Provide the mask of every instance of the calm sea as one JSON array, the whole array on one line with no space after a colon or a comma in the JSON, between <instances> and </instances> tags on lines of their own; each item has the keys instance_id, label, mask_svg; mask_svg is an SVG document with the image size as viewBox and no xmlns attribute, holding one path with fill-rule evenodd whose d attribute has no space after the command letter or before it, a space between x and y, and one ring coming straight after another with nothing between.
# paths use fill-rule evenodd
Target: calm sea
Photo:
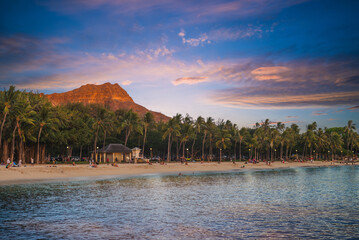
<instances>
[{"instance_id":1,"label":"calm sea","mask_svg":"<svg viewBox=\"0 0 359 240\"><path fill-rule=\"evenodd\" d=\"M187 174L180 176L149 176L123 179L14 185L10 186L0 186L0 239L181 239L359 239L359 166L342 166L340 167L300 168L232 172L228 173Z\"/></svg>"}]
</instances>

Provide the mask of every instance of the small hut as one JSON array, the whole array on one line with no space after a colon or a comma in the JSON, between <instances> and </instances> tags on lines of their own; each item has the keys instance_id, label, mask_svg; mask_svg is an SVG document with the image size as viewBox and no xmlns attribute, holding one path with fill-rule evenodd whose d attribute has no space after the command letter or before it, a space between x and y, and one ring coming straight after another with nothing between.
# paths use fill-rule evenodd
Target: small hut
<instances>
[{"instance_id":1,"label":"small hut","mask_svg":"<svg viewBox=\"0 0 359 240\"><path fill-rule=\"evenodd\" d=\"M130 162L130 161L132 157L132 150L129 148L121 144L109 144L103 148L98 150L98 152L101 156L101 159L104 159L106 163L107 157L109 160L109 162L115 162L117 158L118 163L119 162Z\"/></svg>"}]
</instances>

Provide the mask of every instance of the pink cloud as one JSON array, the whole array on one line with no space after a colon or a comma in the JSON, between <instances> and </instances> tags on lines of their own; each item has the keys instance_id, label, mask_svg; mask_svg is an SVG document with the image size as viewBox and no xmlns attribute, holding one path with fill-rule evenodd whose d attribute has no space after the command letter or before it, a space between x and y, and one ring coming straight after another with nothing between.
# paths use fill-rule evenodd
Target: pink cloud
<instances>
[{"instance_id":1,"label":"pink cloud","mask_svg":"<svg viewBox=\"0 0 359 240\"><path fill-rule=\"evenodd\" d=\"M313 112L312 115L317 116L328 115L328 113L317 111L315 112Z\"/></svg>"},{"instance_id":2,"label":"pink cloud","mask_svg":"<svg viewBox=\"0 0 359 240\"><path fill-rule=\"evenodd\" d=\"M172 85L178 86L176 85L184 84L191 85L200 83L205 82L209 81L208 80L208 77L182 77L177 79L172 82L174 84Z\"/></svg>"}]
</instances>

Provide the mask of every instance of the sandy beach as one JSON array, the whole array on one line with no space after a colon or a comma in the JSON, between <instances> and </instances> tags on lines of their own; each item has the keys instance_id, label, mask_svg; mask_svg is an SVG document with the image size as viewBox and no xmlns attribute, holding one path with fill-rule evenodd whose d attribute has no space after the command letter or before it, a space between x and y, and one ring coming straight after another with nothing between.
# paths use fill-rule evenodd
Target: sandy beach
<instances>
[{"instance_id":1,"label":"sandy beach","mask_svg":"<svg viewBox=\"0 0 359 240\"><path fill-rule=\"evenodd\" d=\"M209 172L254 169L269 169L282 168L301 167L324 166L330 166L332 162L324 161L316 161L312 163L310 162L288 162L290 163L274 162L269 166L262 162L256 164L248 163L250 164L238 163L235 164L227 162L223 162L219 165L217 162L203 163L190 163L187 165L179 163L170 163L163 165L158 164L158 163L150 165L146 164L121 164L116 167L104 164L100 165L96 168L92 168L88 165L84 164L74 166L63 164L56 164L54 168L52 165L38 165L32 166L12 167L6 170L5 166L0 166L0 185L4 185L28 183L54 181L79 180L90 178L94 178L99 179L108 177L125 176L138 176L148 174L183 174L191 172ZM340 165L338 162L334 165Z\"/></svg>"}]
</instances>

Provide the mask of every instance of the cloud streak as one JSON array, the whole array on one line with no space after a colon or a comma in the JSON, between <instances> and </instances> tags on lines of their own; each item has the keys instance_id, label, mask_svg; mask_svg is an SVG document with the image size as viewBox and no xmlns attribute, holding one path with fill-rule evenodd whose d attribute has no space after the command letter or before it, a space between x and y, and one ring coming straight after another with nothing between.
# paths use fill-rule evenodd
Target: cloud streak
<instances>
[{"instance_id":1,"label":"cloud streak","mask_svg":"<svg viewBox=\"0 0 359 240\"><path fill-rule=\"evenodd\" d=\"M205 82L209 81L208 80L208 77L182 77L177 79L172 82L174 84L172 85L178 86L176 85L184 84L191 85L200 83Z\"/></svg>"}]
</instances>

